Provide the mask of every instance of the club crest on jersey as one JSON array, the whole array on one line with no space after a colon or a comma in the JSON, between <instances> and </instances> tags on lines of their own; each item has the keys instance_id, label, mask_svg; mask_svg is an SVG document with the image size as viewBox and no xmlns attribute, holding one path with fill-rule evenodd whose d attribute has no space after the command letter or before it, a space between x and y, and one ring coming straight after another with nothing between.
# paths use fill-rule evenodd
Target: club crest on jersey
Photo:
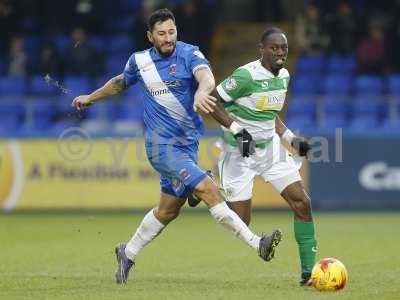
<instances>
[{"instance_id":1,"label":"club crest on jersey","mask_svg":"<svg viewBox=\"0 0 400 300\"><path fill-rule=\"evenodd\" d=\"M236 89L237 85L237 84L236 80L232 77L230 77L227 81L225 85L226 89L228 90L232 90Z\"/></svg>"},{"instance_id":2,"label":"club crest on jersey","mask_svg":"<svg viewBox=\"0 0 400 300\"><path fill-rule=\"evenodd\" d=\"M180 170L179 174L182 179L185 180L189 178L190 177L190 173L185 169L181 169L183 170Z\"/></svg>"},{"instance_id":3,"label":"club crest on jersey","mask_svg":"<svg viewBox=\"0 0 400 300\"><path fill-rule=\"evenodd\" d=\"M180 188L178 187L181 185L181 181L177 178L172 178L171 181L171 183L174 189Z\"/></svg>"},{"instance_id":4,"label":"club crest on jersey","mask_svg":"<svg viewBox=\"0 0 400 300\"><path fill-rule=\"evenodd\" d=\"M168 70L169 74L175 74L176 72L176 64L171 64L173 65L170 65Z\"/></svg>"}]
</instances>

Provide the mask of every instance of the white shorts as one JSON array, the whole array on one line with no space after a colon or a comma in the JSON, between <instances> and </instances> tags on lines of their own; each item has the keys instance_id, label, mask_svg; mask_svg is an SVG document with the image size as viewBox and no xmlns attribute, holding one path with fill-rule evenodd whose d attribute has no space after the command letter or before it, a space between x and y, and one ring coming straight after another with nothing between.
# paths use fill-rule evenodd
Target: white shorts
<instances>
[{"instance_id":1,"label":"white shorts","mask_svg":"<svg viewBox=\"0 0 400 300\"><path fill-rule=\"evenodd\" d=\"M301 161L295 160L285 147L281 144L279 136L276 133L269 145L264 149L256 148L256 153L247 158L242 157L238 149L225 144L219 158L218 164L220 179L220 186L225 195L227 201L230 202L248 200L252 198L252 194L254 179L257 175L261 176L265 182L270 182L276 190L280 193L289 185L302 179L299 173L301 165Z\"/></svg>"}]
</instances>

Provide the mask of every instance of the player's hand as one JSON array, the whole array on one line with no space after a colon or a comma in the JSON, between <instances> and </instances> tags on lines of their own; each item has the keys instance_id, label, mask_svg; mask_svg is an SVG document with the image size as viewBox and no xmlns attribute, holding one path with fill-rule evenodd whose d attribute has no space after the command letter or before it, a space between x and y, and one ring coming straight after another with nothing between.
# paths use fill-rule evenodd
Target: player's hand
<instances>
[{"instance_id":1,"label":"player's hand","mask_svg":"<svg viewBox=\"0 0 400 300\"><path fill-rule=\"evenodd\" d=\"M311 148L311 146L307 140L303 137L294 137L292 142L291 144L296 151L298 152L299 156L307 156L308 153Z\"/></svg>"},{"instance_id":2,"label":"player's hand","mask_svg":"<svg viewBox=\"0 0 400 300\"><path fill-rule=\"evenodd\" d=\"M255 142L250 134L244 127L240 132L234 135L235 138L237 142L239 149L239 150L243 157L248 157L253 154L255 153Z\"/></svg>"},{"instance_id":3,"label":"player's hand","mask_svg":"<svg viewBox=\"0 0 400 300\"><path fill-rule=\"evenodd\" d=\"M216 104L217 99L206 92L202 91L197 91L194 96L194 102L193 107L194 111L198 111L199 110L205 113L210 113L214 111L214 108L213 108Z\"/></svg>"},{"instance_id":4,"label":"player's hand","mask_svg":"<svg viewBox=\"0 0 400 300\"><path fill-rule=\"evenodd\" d=\"M77 97L73 100L71 105L77 109L80 110L84 109L91 105L93 103L90 98L89 95L82 95Z\"/></svg>"}]
</instances>

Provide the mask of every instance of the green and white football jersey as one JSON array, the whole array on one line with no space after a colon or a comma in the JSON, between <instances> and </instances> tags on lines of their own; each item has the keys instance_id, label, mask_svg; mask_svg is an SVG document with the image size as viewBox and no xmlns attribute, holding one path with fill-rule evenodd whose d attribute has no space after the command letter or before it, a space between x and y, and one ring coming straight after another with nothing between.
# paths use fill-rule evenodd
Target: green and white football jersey
<instances>
[{"instance_id":1,"label":"green and white football jersey","mask_svg":"<svg viewBox=\"0 0 400 300\"><path fill-rule=\"evenodd\" d=\"M237 123L248 130L255 140L267 139L272 137L275 132L275 119L277 115L282 109L284 105L288 85L290 77L288 71L282 67L277 77L262 66L260 61L258 60L240 67L234 71L232 75L227 78L217 86L218 93L226 103L224 105L226 110Z\"/></svg>"}]
</instances>

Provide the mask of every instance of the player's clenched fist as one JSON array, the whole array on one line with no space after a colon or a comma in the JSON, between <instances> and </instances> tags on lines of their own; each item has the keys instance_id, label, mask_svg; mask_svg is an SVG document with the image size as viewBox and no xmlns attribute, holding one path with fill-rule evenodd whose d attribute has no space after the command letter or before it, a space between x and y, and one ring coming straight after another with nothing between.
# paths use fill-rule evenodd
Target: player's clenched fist
<instances>
[{"instance_id":1,"label":"player's clenched fist","mask_svg":"<svg viewBox=\"0 0 400 300\"><path fill-rule=\"evenodd\" d=\"M83 95L76 97L72 102L72 106L79 110L86 108L92 104L92 100L90 99L89 95Z\"/></svg>"},{"instance_id":2,"label":"player's clenched fist","mask_svg":"<svg viewBox=\"0 0 400 300\"><path fill-rule=\"evenodd\" d=\"M309 142L303 137L294 137L291 144L296 150L298 152L299 156L307 156L308 152L311 150L311 146Z\"/></svg>"},{"instance_id":3,"label":"player's clenched fist","mask_svg":"<svg viewBox=\"0 0 400 300\"><path fill-rule=\"evenodd\" d=\"M255 142L253 139L251 134L244 128L243 128L240 132L234 135L235 138L238 144L239 150L243 157L248 157L253 154L255 153Z\"/></svg>"}]
</instances>

